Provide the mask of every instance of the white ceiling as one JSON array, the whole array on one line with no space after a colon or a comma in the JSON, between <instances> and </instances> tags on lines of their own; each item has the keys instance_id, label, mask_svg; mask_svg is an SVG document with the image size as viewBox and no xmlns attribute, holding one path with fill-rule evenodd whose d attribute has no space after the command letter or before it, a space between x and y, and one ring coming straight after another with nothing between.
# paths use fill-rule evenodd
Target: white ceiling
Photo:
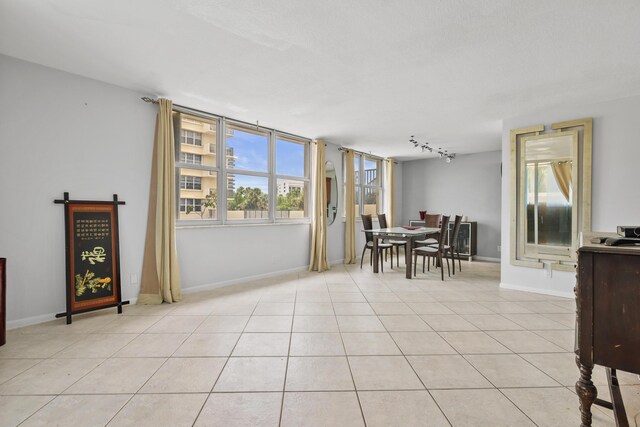
<instances>
[{"instance_id":1,"label":"white ceiling","mask_svg":"<svg viewBox=\"0 0 640 427\"><path fill-rule=\"evenodd\" d=\"M404 158L428 157L408 143L410 135L452 152L467 153L500 149L501 120L556 105L598 101L640 94L640 3L636 0L320 0L0 0L0 53L174 100L176 103L310 137L323 137L328 141L385 156Z\"/></svg>"}]
</instances>

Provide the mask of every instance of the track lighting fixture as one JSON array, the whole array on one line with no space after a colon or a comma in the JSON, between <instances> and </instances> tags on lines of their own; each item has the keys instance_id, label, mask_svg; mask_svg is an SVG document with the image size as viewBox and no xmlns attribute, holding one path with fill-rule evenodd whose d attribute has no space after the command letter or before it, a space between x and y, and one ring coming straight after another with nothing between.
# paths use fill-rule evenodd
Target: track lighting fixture
<instances>
[{"instance_id":1,"label":"track lighting fixture","mask_svg":"<svg viewBox=\"0 0 640 427\"><path fill-rule=\"evenodd\" d=\"M446 150L444 150L440 147L436 149L430 146L428 142L420 143L415 139L413 134L408 141L413 144L415 148L420 148L422 152L427 151L431 153L435 152L437 154L442 158L445 158L446 163L449 163L455 158L456 154L454 153L450 153Z\"/></svg>"}]
</instances>

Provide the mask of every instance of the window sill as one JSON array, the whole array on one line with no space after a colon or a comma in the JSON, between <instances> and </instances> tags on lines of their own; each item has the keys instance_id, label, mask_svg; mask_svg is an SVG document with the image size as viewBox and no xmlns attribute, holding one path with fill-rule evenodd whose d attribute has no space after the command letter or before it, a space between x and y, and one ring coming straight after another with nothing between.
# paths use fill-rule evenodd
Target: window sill
<instances>
[{"instance_id":1,"label":"window sill","mask_svg":"<svg viewBox=\"0 0 640 427\"><path fill-rule=\"evenodd\" d=\"M302 220L300 221L289 221L267 222L262 222L230 223L222 224L218 223L214 224L213 223L199 224L184 224L176 223L175 229L186 229L209 228L216 228L239 227L251 227L274 226L306 225L310 225L312 221L308 220Z\"/></svg>"}]
</instances>

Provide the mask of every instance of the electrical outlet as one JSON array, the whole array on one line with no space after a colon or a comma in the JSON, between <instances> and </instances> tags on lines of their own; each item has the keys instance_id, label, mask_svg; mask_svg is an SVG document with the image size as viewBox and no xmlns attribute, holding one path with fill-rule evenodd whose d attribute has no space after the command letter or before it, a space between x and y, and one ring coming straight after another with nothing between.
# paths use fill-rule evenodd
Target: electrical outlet
<instances>
[{"instance_id":1,"label":"electrical outlet","mask_svg":"<svg viewBox=\"0 0 640 427\"><path fill-rule=\"evenodd\" d=\"M131 274L130 275L130 284L132 284L133 285L138 283L138 275L133 273Z\"/></svg>"}]
</instances>

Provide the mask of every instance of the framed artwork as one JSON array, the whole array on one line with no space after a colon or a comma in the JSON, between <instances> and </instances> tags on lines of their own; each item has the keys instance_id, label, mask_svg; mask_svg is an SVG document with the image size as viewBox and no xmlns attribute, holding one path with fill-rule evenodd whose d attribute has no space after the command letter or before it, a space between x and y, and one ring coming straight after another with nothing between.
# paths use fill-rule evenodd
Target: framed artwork
<instances>
[{"instance_id":1,"label":"framed artwork","mask_svg":"<svg viewBox=\"0 0 640 427\"><path fill-rule=\"evenodd\" d=\"M65 207L66 278L66 312L57 314L56 317L67 317L67 324L70 324L72 315L105 308L118 307L118 313L122 313L122 305L128 304L128 301L122 302L121 294L119 255L118 206L124 203L114 195L113 201L88 201L70 200L67 192L63 199L54 203L63 203Z\"/></svg>"}]
</instances>

